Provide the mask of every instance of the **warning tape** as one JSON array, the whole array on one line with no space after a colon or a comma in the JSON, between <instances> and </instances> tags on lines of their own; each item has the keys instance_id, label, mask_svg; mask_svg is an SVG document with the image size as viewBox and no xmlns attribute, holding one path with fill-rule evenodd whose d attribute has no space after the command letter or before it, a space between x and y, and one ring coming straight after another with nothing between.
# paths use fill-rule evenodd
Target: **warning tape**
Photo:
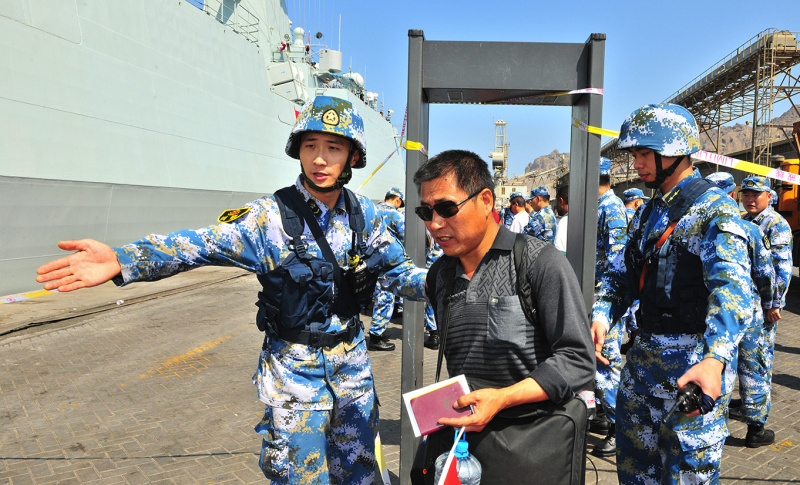
<instances>
[{"instance_id":1,"label":"warning tape","mask_svg":"<svg viewBox=\"0 0 800 485\"><path fill-rule=\"evenodd\" d=\"M423 153L425 155L427 155L427 151L423 144L419 142L415 142L406 140L403 145L403 147L407 150L419 151Z\"/></svg>"},{"instance_id":2,"label":"warning tape","mask_svg":"<svg viewBox=\"0 0 800 485\"><path fill-rule=\"evenodd\" d=\"M605 91L601 88L585 88L576 90L552 93L511 98L487 102L482 104L494 104L509 103L523 101L529 101L542 98L564 96L562 95L583 94L594 94L603 95Z\"/></svg>"},{"instance_id":3,"label":"warning tape","mask_svg":"<svg viewBox=\"0 0 800 485\"><path fill-rule=\"evenodd\" d=\"M572 118L572 126L574 127L590 133L612 137L615 137L619 135L619 132L614 131L588 125L588 124L575 118Z\"/></svg>"},{"instance_id":4,"label":"warning tape","mask_svg":"<svg viewBox=\"0 0 800 485\"><path fill-rule=\"evenodd\" d=\"M703 151L699 151L691 155L692 158L727 167L737 170L755 174L784 182L800 185L800 175L741 160L736 159L722 155ZM591 126L586 123L572 117L572 126L587 132L612 137L619 136L619 132Z\"/></svg>"},{"instance_id":5,"label":"warning tape","mask_svg":"<svg viewBox=\"0 0 800 485\"><path fill-rule=\"evenodd\" d=\"M777 180L794 184L800 186L800 175L741 160L736 159L722 155L703 151L698 151L691 156L693 158L728 167L733 169L747 172Z\"/></svg>"}]
</instances>

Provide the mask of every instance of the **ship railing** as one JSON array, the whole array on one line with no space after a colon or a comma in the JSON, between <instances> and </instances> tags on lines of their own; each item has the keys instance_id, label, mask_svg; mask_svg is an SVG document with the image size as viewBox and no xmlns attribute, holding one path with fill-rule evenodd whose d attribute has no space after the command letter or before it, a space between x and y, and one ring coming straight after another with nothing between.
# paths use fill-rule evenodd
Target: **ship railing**
<instances>
[{"instance_id":1,"label":"ship railing","mask_svg":"<svg viewBox=\"0 0 800 485\"><path fill-rule=\"evenodd\" d=\"M209 15L214 16L217 21L224 25L228 26L236 33L243 36L247 40L257 45L259 44L260 19L237 0L204 0L202 4L202 9Z\"/></svg>"}]
</instances>

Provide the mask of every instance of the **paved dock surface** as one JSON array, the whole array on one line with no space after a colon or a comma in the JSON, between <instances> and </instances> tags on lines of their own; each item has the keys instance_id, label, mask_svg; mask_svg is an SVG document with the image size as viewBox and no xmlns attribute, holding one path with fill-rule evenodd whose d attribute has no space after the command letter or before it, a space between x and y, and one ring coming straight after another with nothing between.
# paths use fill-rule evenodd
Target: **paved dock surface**
<instances>
[{"instance_id":1,"label":"paved dock surface","mask_svg":"<svg viewBox=\"0 0 800 485\"><path fill-rule=\"evenodd\" d=\"M264 411L251 381L263 337L254 325L256 291L260 288L254 276L230 269L204 268L160 282L139 284L120 289L109 284L68 294L52 294L0 307L0 484L147 483L266 483L257 465L260 440L252 430ZM767 484L800 483L800 281L795 277L777 336L774 372L773 405L769 425L777 434L775 445L751 450L744 446L745 425L733 420L722 460L722 484ZM400 399L401 345L396 351L371 353L381 408L380 432L393 483L399 485ZM617 484L614 459L589 457L585 483ZM425 384L432 382L437 352L425 349ZM401 337L401 320L394 320L387 333L398 344ZM591 434L588 439L590 447L603 437Z\"/></svg>"}]
</instances>

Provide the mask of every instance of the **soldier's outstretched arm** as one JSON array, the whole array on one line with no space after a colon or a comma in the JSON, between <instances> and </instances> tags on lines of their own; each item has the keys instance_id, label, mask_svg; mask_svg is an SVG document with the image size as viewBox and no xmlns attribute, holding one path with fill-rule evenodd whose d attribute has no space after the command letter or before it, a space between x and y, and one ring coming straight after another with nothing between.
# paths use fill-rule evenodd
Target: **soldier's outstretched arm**
<instances>
[{"instance_id":1,"label":"soldier's outstretched arm","mask_svg":"<svg viewBox=\"0 0 800 485\"><path fill-rule=\"evenodd\" d=\"M60 241L58 247L67 251L77 251L70 255L50 262L38 268L36 282L45 283L44 288L48 290L57 289L61 292L67 292L86 287L97 286L110 280L119 274L121 270L116 254L111 247L98 241L90 239L81 239L83 240Z\"/></svg>"}]
</instances>

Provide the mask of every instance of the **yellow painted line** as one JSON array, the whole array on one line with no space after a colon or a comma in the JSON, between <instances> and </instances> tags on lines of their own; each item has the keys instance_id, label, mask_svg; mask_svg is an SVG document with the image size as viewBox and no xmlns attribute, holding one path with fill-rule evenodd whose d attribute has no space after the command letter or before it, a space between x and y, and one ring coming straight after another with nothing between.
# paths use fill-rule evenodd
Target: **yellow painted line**
<instances>
[{"instance_id":1,"label":"yellow painted line","mask_svg":"<svg viewBox=\"0 0 800 485\"><path fill-rule=\"evenodd\" d=\"M178 376L177 372L186 372L190 369L199 373L201 369L191 366L183 366L188 362L202 356L203 352L208 350L233 337L233 335L229 335L220 338L213 341L204 343L197 347L167 361L165 361L150 369L139 377L142 378L155 377L159 375Z\"/></svg>"},{"instance_id":2,"label":"yellow painted line","mask_svg":"<svg viewBox=\"0 0 800 485\"><path fill-rule=\"evenodd\" d=\"M16 295L0 298L0 304L5 304L28 300L30 299L48 295L59 292L56 290L39 290L37 291Z\"/></svg>"}]
</instances>

